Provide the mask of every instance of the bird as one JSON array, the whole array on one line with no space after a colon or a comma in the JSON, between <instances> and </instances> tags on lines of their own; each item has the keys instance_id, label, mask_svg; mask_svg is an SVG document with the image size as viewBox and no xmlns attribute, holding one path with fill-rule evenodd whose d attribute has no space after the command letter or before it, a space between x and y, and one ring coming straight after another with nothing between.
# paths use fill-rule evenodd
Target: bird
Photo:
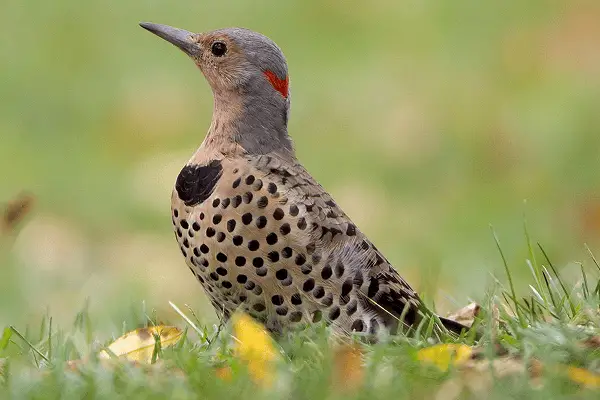
<instances>
[{"instance_id":1,"label":"bird","mask_svg":"<svg viewBox=\"0 0 600 400\"><path fill-rule=\"evenodd\" d=\"M160 24L141 22L142 27L182 50L202 72L212 91L214 101L211 125L203 141L176 178L171 198L171 217L176 239L189 269L200 283L218 314L226 321L238 310L248 314L276 334L321 322L326 323L338 334L376 336L385 332L394 334L402 327L413 328L432 315L435 327L459 333L465 328L462 324L435 315L425 307L419 296L375 246L342 210L338 204L304 167L297 158L288 129L291 97L287 61L281 49L269 38L249 29L233 27L198 33Z\"/></svg>"}]
</instances>

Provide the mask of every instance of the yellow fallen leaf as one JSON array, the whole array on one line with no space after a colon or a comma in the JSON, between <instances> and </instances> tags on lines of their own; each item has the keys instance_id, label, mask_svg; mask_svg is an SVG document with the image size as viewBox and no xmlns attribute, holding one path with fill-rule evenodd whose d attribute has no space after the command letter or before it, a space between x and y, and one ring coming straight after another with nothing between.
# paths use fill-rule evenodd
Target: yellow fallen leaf
<instances>
[{"instance_id":1,"label":"yellow fallen leaf","mask_svg":"<svg viewBox=\"0 0 600 400\"><path fill-rule=\"evenodd\" d=\"M351 345L346 344L338 347L334 353L334 362L333 379L334 389L344 392L357 390L362 385L364 378L364 369L361 349L357 344Z\"/></svg>"},{"instance_id":2,"label":"yellow fallen leaf","mask_svg":"<svg viewBox=\"0 0 600 400\"><path fill-rule=\"evenodd\" d=\"M234 317L233 328L235 337L237 340L235 347L235 355L246 363L249 372L254 381L264 386L270 386L273 380L274 374L274 363L278 357L270 335L265 330L263 327L246 314L239 314Z\"/></svg>"},{"instance_id":3,"label":"yellow fallen leaf","mask_svg":"<svg viewBox=\"0 0 600 400\"><path fill-rule=\"evenodd\" d=\"M168 326L160 325L151 327L137 329L127 333L116 340L108 346L108 350L117 356L125 358L130 361L135 361L145 363L151 363L154 350L158 338L160 338L160 344L163 349L173 345L181 339L183 331L175 326ZM109 352L102 350L99 354L100 358L106 359L110 358Z\"/></svg>"},{"instance_id":4,"label":"yellow fallen leaf","mask_svg":"<svg viewBox=\"0 0 600 400\"><path fill-rule=\"evenodd\" d=\"M469 360L472 354L472 348L468 346L460 344L440 344L418 350L417 357L419 361L436 365L441 371L447 371L451 363L456 366L461 364Z\"/></svg>"},{"instance_id":5,"label":"yellow fallen leaf","mask_svg":"<svg viewBox=\"0 0 600 400\"><path fill-rule=\"evenodd\" d=\"M568 366L567 371L568 377L574 382L580 384L589 388L600 388L600 375L583 368Z\"/></svg>"}]
</instances>

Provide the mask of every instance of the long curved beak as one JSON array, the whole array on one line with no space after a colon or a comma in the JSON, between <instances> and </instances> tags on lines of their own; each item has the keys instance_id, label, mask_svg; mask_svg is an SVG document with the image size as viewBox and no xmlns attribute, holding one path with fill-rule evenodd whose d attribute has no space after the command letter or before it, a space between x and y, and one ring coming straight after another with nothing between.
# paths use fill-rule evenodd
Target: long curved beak
<instances>
[{"instance_id":1,"label":"long curved beak","mask_svg":"<svg viewBox=\"0 0 600 400\"><path fill-rule=\"evenodd\" d=\"M146 22L141 22L139 25L143 28L158 36L174 45L190 56L197 54L199 50L198 44L192 41L192 37L193 33L185 30L165 25Z\"/></svg>"}]
</instances>

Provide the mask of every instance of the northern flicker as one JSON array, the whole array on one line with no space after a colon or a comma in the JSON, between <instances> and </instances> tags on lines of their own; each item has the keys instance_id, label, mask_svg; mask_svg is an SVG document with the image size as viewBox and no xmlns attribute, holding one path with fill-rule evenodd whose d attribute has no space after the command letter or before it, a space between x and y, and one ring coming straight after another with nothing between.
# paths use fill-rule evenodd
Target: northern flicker
<instances>
[{"instance_id":1,"label":"northern flicker","mask_svg":"<svg viewBox=\"0 0 600 400\"><path fill-rule=\"evenodd\" d=\"M296 158L287 127L290 109L289 77L286 59L277 44L261 34L243 28L227 28L204 33L195 33L159 24L141 23L142 27L171 43L187 54L202 71L213 92L214 104L212 121L205 139L177 177L172 195L172 221L176 238L188 266L205 291L214 307L226 318L236 310L241 309L260 321L273 332L324 320L342 335L357 332L369 334L396 330L401 318L408 327L418 323L427 312L417 294ZM451 331L460 331L462 326L452 321L440 319Z\"/></svg>"}]
</instances>

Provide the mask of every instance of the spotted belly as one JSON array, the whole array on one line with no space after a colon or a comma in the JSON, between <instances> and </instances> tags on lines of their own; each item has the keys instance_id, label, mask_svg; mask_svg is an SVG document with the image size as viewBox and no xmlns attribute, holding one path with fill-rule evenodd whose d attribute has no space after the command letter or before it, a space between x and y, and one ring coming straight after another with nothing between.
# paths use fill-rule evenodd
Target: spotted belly
<instances>
[{"instance_id":1,"label":"spotted belly","mask_svg":"<svg viewBox=\"0 0 600 400\"><path fill-rule=\"evenodd\" d=\"M307 206L300 201L294 201L287 197L281 182L275 182L263 174L246 172L239 168L221 178L210 195L198 204L186 204L175 189L172 199L172 215L175 234L188 266L204 288L213 306L227 318L237 309L241 309L262 322L272 331L325 320L345 331L368 331L370 326L380 325L355 290L364 282L360 272L346 268L334 252L324 250L315 245L312 233L316 229L307 214Z\"/></svg>"}]
</instances>

